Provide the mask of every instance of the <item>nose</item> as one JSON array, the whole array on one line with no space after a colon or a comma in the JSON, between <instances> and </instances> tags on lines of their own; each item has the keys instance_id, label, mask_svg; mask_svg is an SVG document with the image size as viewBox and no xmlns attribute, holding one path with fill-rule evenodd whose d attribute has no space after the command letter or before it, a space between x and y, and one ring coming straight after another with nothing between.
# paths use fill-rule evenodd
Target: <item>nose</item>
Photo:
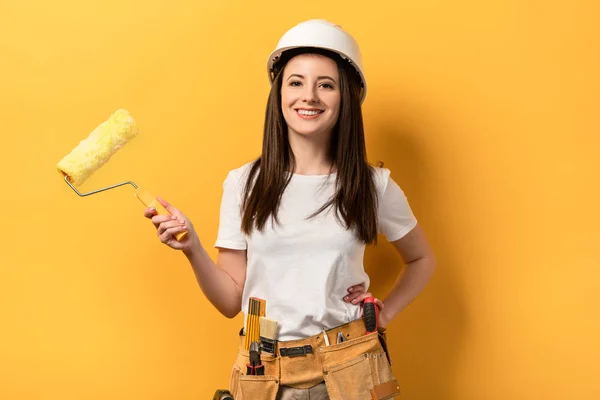
<instances>
[{"instance_id":1,"label":"nose","mask_svg":"<svg viewBox=\"0 0 600 400\"><path fill-rule=\"evenodd\" d=\"M302 99L304 102L311 103L316 103L319 101L317 89L314 85L305 85L302 95Z\"/></svg>"}]
</instances>

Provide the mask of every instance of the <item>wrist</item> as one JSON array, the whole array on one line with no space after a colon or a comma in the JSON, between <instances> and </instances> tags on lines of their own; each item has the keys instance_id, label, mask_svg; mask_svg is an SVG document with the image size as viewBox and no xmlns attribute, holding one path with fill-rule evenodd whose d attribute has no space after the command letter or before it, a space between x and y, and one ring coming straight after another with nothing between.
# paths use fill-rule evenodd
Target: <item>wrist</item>
<instances>
[{"instance_id":1,"label":"wrist","mask_svg":"<svg viewBox=\"0 0 600 400\"><path fill-rule=\"evenodd\" d=\"M378 325L381 327L386 327L391 321L392 317L388 315L387 311L384 307L384 309L380 310L379 314L379 318Z\"/></svg>"},{"instance_id":2,"label":"wrist","mask_svg":"<svg viewBox=\"0 0 600 400\"><path fill-rule=\"evenodd\" d=\"M200 242L198 241L193 241L189 246L185 246L182 250L182 252L190 261L204 250Z\"/></svg>"}]
</instances>

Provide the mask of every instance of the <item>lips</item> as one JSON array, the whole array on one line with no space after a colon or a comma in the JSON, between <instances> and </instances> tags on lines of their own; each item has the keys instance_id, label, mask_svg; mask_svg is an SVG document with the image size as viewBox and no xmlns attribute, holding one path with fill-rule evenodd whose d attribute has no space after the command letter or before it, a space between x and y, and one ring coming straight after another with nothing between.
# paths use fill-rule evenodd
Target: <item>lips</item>
<instances>
[{"instance_id":1,"label":"lips","mask_svg":"<svg viewBox=\"0 0 600 400\"><path fill-rule=\"evenodd\" d=\"M297 109L296 112L299 117L305 119L313 119L318 117L319 115L323 113L323 110L313 109Z\"/></svg>"}]
</instances>

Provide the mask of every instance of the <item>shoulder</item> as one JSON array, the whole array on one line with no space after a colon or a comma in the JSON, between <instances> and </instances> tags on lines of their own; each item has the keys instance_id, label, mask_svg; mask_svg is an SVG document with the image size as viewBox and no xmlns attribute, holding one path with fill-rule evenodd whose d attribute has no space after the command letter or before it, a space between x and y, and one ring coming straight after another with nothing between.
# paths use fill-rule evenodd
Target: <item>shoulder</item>
<instances>
[{"instance_id":1,"label":"shoulder","mask_svg":"<svg viewBox=\"0 0 600 400\"><path fill-rule=\"evenodd\" d=\"M242 188L246 181L249 175L253 165L258 161L255 159L244 163L228 171L224 183L226 185L230 185L235 187L238 189Z\"/></svg>"},{"instance_id":2,"label":"shoulder","mask_svg":"<svg viewBox=\"0 0 600 400\"><path fill-rule=\"evenodd\" d=\"M385 192L391 176L391 170L383 167L371 166L373 179L377 193L380 195Z\"/></svg>"}]
</instances>

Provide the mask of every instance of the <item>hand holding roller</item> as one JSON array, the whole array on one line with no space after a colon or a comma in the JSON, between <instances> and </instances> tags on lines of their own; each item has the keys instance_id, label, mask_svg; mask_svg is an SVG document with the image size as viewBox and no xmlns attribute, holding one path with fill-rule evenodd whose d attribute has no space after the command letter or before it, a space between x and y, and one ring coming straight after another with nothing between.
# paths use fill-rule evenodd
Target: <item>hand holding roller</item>
<instances>
[{"instance_id":1,"label":"hand holding roller","mask_svg":"<svg viewBox=\"0 0 600 400\"><path fill-rule=\"evenodd\" d=\"M139 133L136 123L127 110L119 109L92 131L87 138L81 141L78 146L60 160L56 166L58 170L64 177L65 182L80 196L86 196L125 185L130 184L136 189L134 195L147 207L154 207L159 215L171 215L157 200L154 196L147 191L139 188L136 184L130 181L124 182L100 189L85 193L79 192L76 187L81 185L97 170L101 167L122 147ZM179 242L187 236L187 231L177 233L176 238Z\"/></svg>"}]
</instances>

